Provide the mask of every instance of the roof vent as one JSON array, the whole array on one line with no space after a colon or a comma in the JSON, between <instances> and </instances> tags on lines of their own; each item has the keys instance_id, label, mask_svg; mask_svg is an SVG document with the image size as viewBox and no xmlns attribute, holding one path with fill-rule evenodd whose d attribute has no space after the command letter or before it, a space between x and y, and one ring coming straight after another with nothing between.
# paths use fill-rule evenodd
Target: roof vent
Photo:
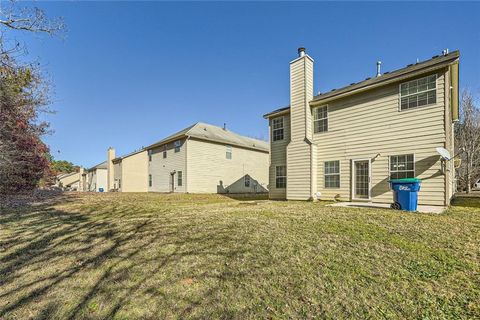
<instances>
[{"instance_id":1,"label":"roof vent","mask_svg":"<svg viewBox=\"0 0 480 320\"><path fill-rule=\"evenodd\" d=\"M227 131L225 130L227 130L226 123L224 123L223 126L223 130Z\"/></svg>"},{"instance_id":2,"label":"roof vent","mask_svg":"<svg viewBox=\"0 0 480 320\"><path fill-rule=\"evenodd\" d=\"M381 63L382 63L381 61L377 61L377 70L376 77L382 76L381 75Z\"/></svg>"}]
</instances>

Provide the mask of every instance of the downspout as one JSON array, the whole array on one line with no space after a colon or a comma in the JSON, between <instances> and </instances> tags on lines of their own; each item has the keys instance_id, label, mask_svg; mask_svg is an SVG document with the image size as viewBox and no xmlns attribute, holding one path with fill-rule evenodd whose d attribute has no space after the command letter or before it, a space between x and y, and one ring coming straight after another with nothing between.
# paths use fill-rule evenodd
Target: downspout
<instances>
[{"instance_id":1,"label":"downspout","mask_svg":"<svg viewBox=\"0 0 480 320\"><path fill-rule=\"evenodd\" d=\"M185 164L184 169L185 173L183 178L184 182L184 187L185 193L188 193L188 153L187 155L188 149L188 142L190 138L188 135L185 141Z\"/></svg>"}]
</instances>

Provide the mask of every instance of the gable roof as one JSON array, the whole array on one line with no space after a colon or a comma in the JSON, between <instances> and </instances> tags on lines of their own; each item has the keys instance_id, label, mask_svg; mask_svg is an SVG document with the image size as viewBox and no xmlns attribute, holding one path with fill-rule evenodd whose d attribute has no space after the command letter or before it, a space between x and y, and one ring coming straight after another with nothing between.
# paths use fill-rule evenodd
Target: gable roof
<instances>
[{"instance_id":1,"label":"gable roof","mask_svg":"<svg viewBox=\"0 0 480 320\"><path fill-rule=\"evenodd\" d=\"M184 137L190 137L198 139L231 145L265 152L269 151L268 143L264 141L243 136L223 128L205 123L197 122L199 123L194 124L149 146L144 149L150 149Z\"/></svg>"},{"instance_id":2,"label":"gable roof","mask_svg":"<svg viewBox=\"0 0 480 320\"><path fill-rule=\"evenodd\" d=\"M143 146L141 149L134 151L122 156L117 157L112 160L115 163L117 163L122 160L126 158L142 152L147 150Z\"/></svg>"},{"instance_id":3,"label":"gable roof","mask_svg":"<svg viewBox=\"0 0 480 320\"><path fill-rule=\"evenodd\" d=\"M75 175L73 174L78 174L78 172L72 172L70 173L62 173L57 175L56 178L59 179L63 179L70 176Z\"/></svg>"},{"instance_id":4,"label":"gable roof","mask_svg":"<svg viewBox=\"0 0 480 320\"><path fill-rule=\"evenodd\" d=\"M357 83L353 83L347 86L337 89L332 89L331 91L314 96L310 103L316 104L343 97L348 94L352 94L375 88L379 86L386 85L396 81L402 80L408 77L412 77L424 73L444 68L459 58L460 54L458 50L457 50L447 54L439 56L435 56L430 59L425 61L407 65L406 67L390 72L385 72L380 76L366 79ZM278 115L290 112L290 106L289 106L275 110L264 115L264 118L268 118L274 115Z\"/></svg>"},{"instance_id":5,"label":"gable roof","mask_svg":"<svg viewBox=\"0 0 480 320\"><path fill-rule=\"evenodd\" d=\"M105 161L92 167L86 170L89 171L90 171L98 169L107 169L107 161Z\"/></svg>"}]
</instances>

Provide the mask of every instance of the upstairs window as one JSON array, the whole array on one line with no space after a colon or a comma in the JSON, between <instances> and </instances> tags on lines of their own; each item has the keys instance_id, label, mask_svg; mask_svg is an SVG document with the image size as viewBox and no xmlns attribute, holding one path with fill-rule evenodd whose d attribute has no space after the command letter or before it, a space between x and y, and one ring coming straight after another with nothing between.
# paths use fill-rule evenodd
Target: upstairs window
<instances>
[{"instance_id":1,"label":"upstairs window","mask_svg":"<svg viewBox=\"0 0 480 320\"><path fill-rule=\"evenodd\" d=\"M174 142L174 152L176 153L180 152L181 142L182 141L178 140Z\"/></svg>"},{"instance_id":2,"label":"upstairs window","mask_svg":"<svg viewBox=\"0 0 480 320\"><path fill-rule=\"evenodd\" d=\"M167 145L164 145L163 148L163 157L164 159L167 158Z\"/></svg>"},{"instance_id":3,"label":"upstairs window","mask_svg":"<svg viewBox=\"0 0 480 320\"><path fill-rule=\"evenodd\" d=\"M327 106L323 106L321 107L317 107L313 109L314 134L315 133L328 132L328 108Z\"/></svg>"},{"instance_id":4,"label":"upstairs window","mask_svg":"<svg viewBox=\"0 0 480 320\"><path fill-rule=\"evenodd\" d=\"M152 150L148 150L148 157L150 163L152 160Z\"/></svg>"},{"instance_id":5,"label":"upstairs window","mask_svg":"<svg viewBox=\"0 0 480 320\"><path fill-rule=\"evenodd\" d=\"M232 159L232 147L227 145L226 148L226 159Z\"/></svg>"},{"instance_id":6,"label":"upstairs window","mask_svg":"<svg viewBox=\"0 0 480 320\"><path fill-rule=\"evenodd\" d=\"M426 77L407 82L400 85L400 110L406 110L418 107L437 103L436 102L436 81L437 75L435 74Z\"/></svg>"},{"instance_id":7,"label":"upstairs window","mask_svg":"<svg viewBox=\"0 0 480 320\"><path fill-rule=\"evenodd\" d=\"M340 162L338 161L326 161L328 162L324 162L324 182L325 188L340 188Z\"/></svg>"},{"instance_id":8,"label":"upstairs window","mask_svg":"<svg viewBox=\"0 0 480 320\"><path fill-rule=\"evenodd\" d=\"M414 154L407 154L405 155L400 155L390 156L390 179L415 178L414 159Z\"/></svg>"},{"instance_id":9,"label":"upstairs window","mask_svg":"<svg viewBox=\"0 0 480 320\"><path fill-rule=\"evenodd\" d=\"M276 166L276 188L286 188L287 177L286 176L286 166Z\"/></svg>"},{"instance_id":10,"label":"upstairs window","mask_svg":"<svg viewBox=\"0 0 480 320\"><path fill-rule=\"evenodd\" d=\"M280 117L278 118L274 118L272 121L272 140L275 141L283 140L284 138L284 117Z\"/></svg>"},{"instance_id":11,"label":"upstairs window","mask_svg":"<svg viewBox=\"0 0 480 320\"><path fill-rule=\"evenodd\" d=\"M250 176L248 175L247 174L244 178L244 186L248 188L250 187Z\"/></svg>"}]
</instances>

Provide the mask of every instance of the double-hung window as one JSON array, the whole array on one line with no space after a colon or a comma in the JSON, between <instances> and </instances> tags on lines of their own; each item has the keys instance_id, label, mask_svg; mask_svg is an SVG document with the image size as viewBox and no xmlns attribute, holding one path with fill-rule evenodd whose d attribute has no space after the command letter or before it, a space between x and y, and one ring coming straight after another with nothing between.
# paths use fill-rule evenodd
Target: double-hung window
<instances>
[{"instance_id":1,"label":"double-hung window","mask_svg":"<svg viewBox=\"0 0 480 320\"><path fill-rule=\"evenodd\" d=\"M407 82L400 84L400 110L405 110L436 103L436 81L438 75L434 74L429 76Z\"/></svg>"},{"instance_id":2,"label":"double-hung window","mask_svg":"<svg viewBox=\"0 0 480 320\"><path fill-rule=\"evenodd\" d=\"M275 141L283 140L284 138L284 117L280 117L272 119L272 140Z\"/></svg>"},{"instance_id":3,"label":"double-hung window","mask_svg":"<svg viewBox=\"0 0 480 320\"><path fill-rule=\"evenodd\" d=\"M167 158L167 145L164 145L163 148L163 158Z\"/></svg>"},{"instance_id":4,"label":"double-hung window","mask_svg":"<svg viewBox=\"0 0 480 320\"><path fill-rule=\"evenodd\" d=\"M226 159L232 159L232 147L228 145L226 147Z\"/></svg>"},{"instance_id":5,"label":"double-hung window","mask_svg":"<svg viewBox=\"0 0 480 320\"><path fill-rule=\"evenodd\" d=\"M182 141L178 140L174 142L174 152L176 153L180 152L181 142Z\"/></svg>"},{"instance_id":6,"label":"double-hung window","mask_svg":"<svg viewBox=\"0 0 480 320\"><path fill-rule=\"evenodd\" d=\"M148 150L148 157L150 163L152 160L152 150Z\"/></svg>"},{"instance_id":7,"label":"double-hung window","mask_svg":"<svg viewBox=\"0 0 480 320\"><path fill-rule=\"evenodd\" d=\"M287 179L286 174L286 166L276 166L276 188L286 188Z\"/></svg>"},{"instance_id":8,"label":"double-hung window","mask_svg":"<svg viewBox=\"0 0 480 320\"><path fill-rule=\"evenodd\" d=\"M324 184L325 188L340 188L340 161L336 160L338 161L330 161L324 162Z\"/></svg>"},{"instance_id":9,"label":"double-hung window","mask_svg":"<svg viewBox=\"0 0 480 320\"><path fill-rule=\"evenodd\" d=\"M245 175L244 178L244 186L248 188L250 187L250 177L249 175Z\"/></svg>"},{"instance_id":10,"label":"double-hung window","mask_svg":"<svg viewBox=\"0 0 480 320\"><path fill-rule=\"evenodd\" d=\"M182 171L177 171L177 186L182 186L183 184L183 175Z\"/></svg>"},{"instance_id":11,"label":"double-hung window","mask_svg":"<svg viewBox=\"0 0 480 320\"><path fill-rule=\"evenodd\" d=\"M400 155L390 156L390 178L392 179L411 178L415 178L414 158L414 154L407 154L405 155Z\"/></svg>"},{"instance_id":12,"label":"double-hung window","mask_svg":"<svg viewBox=\"0 0 480 320\"><path fill-rule=\"evenodd\" d=\"M152 187L152 181L153 183L152 179L152 175L150 173L149 178L149 187Z\"/></svg>"},{"instance_id":13,"label":"double-hung window","mask_svg":"<svg viewBox=\"0 0 480 320\"><path fill-rule=\"evenodd\" d=\"M320 106L322 107L317 107L313 109L313 115L314 133L328 132L328 107L326 106Z\"/></svg>"}]
</instances>

